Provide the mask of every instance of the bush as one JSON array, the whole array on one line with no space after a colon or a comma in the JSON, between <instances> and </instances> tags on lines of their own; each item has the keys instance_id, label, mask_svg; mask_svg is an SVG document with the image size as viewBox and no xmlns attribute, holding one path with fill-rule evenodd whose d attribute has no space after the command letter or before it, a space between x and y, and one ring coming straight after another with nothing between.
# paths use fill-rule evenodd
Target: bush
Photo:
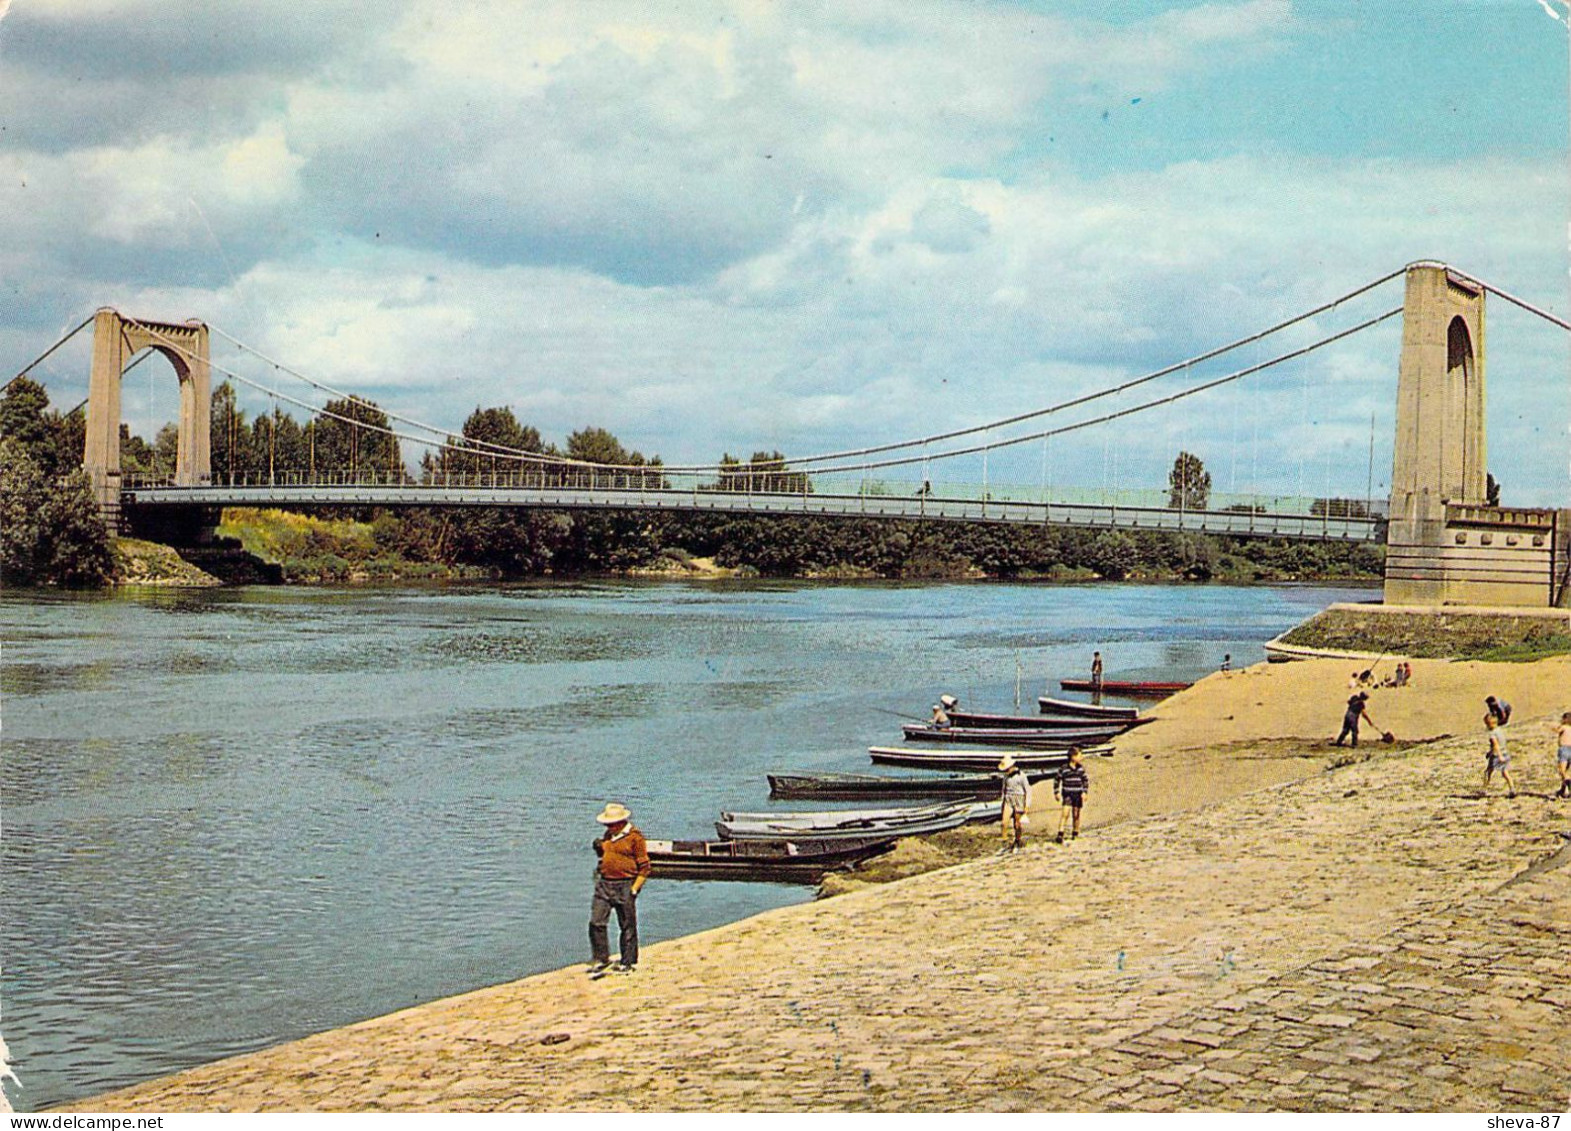
<instances>
[{"instance_id":1,"label":"bush","mask_svg":"<svg viewBox=\"0 0 1571 1131\"><path fill-rule=\"evenodd\" d=\"M106 586L114 575L114 559L109 538L85 475L81 471L52 483L19 443L6 438L0 441L0 584L19 586L52 585L82 588Z\"/></svg>"}]
</instances>

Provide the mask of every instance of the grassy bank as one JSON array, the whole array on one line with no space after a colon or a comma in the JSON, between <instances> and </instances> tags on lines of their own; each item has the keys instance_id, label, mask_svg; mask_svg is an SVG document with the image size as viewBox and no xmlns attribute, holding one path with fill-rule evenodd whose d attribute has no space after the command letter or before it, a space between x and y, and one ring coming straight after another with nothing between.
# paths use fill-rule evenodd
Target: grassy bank
<instances>
[{"instance_id":1,"label":"grassy bank","mask_svg":"<svg viewBox=\"0 0 1571 1131\"><path fill-rule=\"evenodd\" d=\"M171 547L139 539L122 537L113 539L111 546L114 559L114 581L116 585L131 586L212 587L222 584L218 579L186 561Z\"/></svg>"},{"instance_id":2,"label":"grassy bank","mask_svg":"<svg viewBox=\"0 0 1571 1131\"><path fill-rule=\"evenodd\" d=\"M378 524L346 519L329 519L282 511L228 508L224 511L218 535L238 539L246 551L281 567L286 583L349 583L489 577L488 571L440 562L411 560L394 548Z\"/></svg>"},{"instance_id":3,"label":"grassy bank","mask_svg":"<svg viewBox=\"0 0 1571 1131\"><path fill-rule=\"evenodd\" d=\"M1288 632L1281 639L1286 644L1324 649L1421 658L1460 659L1508 662L1524 662L1571 652L1571 616L1560 618L1483 614L1361 612L1349 609L1328 609Z\"/></svg>"}]
</instances>

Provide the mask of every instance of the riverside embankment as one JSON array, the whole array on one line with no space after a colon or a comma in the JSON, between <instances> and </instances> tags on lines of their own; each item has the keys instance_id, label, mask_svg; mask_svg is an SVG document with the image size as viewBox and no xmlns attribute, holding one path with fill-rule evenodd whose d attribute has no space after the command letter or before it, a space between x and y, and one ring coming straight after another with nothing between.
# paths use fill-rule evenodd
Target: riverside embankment
<instances>
[{"instance_id":1,"label":"riverside embankment","mask_svg":"<svg viewBox=\"0 0 1571 1131\"><path fill-rule=\"evenodd\" d=\"M958 865L649 947L636 976L591 982L575 967L452 998L96 1098L79 1110L1075 1109L1562 1110L1571 1077L1571 866L1571 804L1553 800L1548 716L1571 691L1571 660L1524 665L1416 665L1415 687L1375 696L1379 725L1408 735L1456 735L1404 750L1365 744L1356 755L1327 748L1347 674L1332 662L1262 667L1212 678L1166 704L1139 743L1093 768L1106 789L1092 794L1092 815L1115 815L1115 763L1174 785L1165 811L1102 825L1065 847L1039 840L1019 855ZM1482 791L1477 712L1486 691L1512 699L1518 797ZM1309 748L1299 779L1232 794L1225 762L1191 753L1225 740L1237 766L1253 758L1250 740Z\"/></svg>"}]
</instances>

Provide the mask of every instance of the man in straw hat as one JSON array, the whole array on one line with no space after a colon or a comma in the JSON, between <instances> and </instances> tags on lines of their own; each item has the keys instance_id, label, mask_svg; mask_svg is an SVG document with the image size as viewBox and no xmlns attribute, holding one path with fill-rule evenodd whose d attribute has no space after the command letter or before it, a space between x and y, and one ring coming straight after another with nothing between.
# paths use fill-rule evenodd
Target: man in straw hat
<instances>
[{"instance_id":1,"label":"man in straw hat","mask_svg":"<svg viewBox=\"0 0 1571 1131\"><path fill-rule=\"evenodd\" d=\"M632 973L638 961L636 897L650 875L651 866L644 835L631 824L631 812L622 803L610 802L596 818L605 828L604 835L593 843L598 859L589 927L592 961L588 971L593 975L608 973ZM613 908L616 912L620 933L620 955L617 964L610 961L607 925Z\"/></svg>"},{"instance_id":2,"label":"man in straw hat","mask_svg":"<svg viewBox=\"0 0 1571 1131\"><path fill-rule=\"evenodd\" d=\"M1030 786L1029 778L1010 755L1004 755L997 768L1004 774L1001 803L1002 834L1007 838L1012 835L1012 844L1005 851L1018 851L1023 845L1023 826L1029 806Z\"/></svg>"}]
</instances>

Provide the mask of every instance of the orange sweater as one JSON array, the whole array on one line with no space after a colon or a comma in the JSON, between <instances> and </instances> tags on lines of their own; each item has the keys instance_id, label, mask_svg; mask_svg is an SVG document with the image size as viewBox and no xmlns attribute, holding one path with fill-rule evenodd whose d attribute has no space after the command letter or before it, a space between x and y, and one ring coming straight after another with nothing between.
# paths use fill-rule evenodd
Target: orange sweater
<instances>
[{"instance_id":1,"label":"orange sweater","mask_svg":"<svg viewBox=\"0 0 1571 1131\"><path fill-rule=\"evenodd\" d=\"M651 863L648 856L645 836L635 828L629 827L623 835L615 838L603 837L595 842L595 850L600 857L599 870L601 875L608 879L625 880L640 876L649 877L651 870Z\"/></svg>"}]
</instances>

